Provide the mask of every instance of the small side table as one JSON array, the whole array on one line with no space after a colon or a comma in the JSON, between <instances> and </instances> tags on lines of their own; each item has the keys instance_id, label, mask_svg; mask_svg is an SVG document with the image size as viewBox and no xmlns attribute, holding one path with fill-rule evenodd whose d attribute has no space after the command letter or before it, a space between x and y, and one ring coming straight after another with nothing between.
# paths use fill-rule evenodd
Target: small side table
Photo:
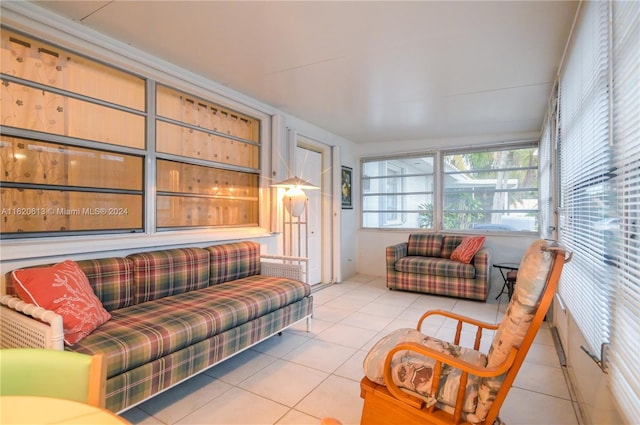
<instances>
[{"instance_id":1,"label":"small side table","mask_svg":"<svg viewBox=\"0 0 640 425\"><path fill-rule=\"evenodd\" d=\"M517 263L497 263L492 266L498 268L503 279L504 283L501 291L496 298L497 300L506 290L508 294L509 300L511 299L516 281L519 264Z\"/></svg>"}]
</instances>

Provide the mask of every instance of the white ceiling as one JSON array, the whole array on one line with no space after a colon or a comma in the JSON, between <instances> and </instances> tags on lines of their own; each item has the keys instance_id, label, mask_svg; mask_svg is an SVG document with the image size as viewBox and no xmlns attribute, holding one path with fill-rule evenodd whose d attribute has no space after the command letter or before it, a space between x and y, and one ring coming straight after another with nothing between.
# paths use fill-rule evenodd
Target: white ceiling
<instances>
[{"instance_id":1,"label":"white ceiling","mask_svg":"<svg viewBox=\"0 0 640 425\"><path fill-rule=\"evenodd\" d=\"M539 131L547 102L578 3L559 1L360 1L346 2L324 1L117 1L36 1L41 6L146 52L222 84L357 143L493 135Z\"/></svg>"}]
</instances>

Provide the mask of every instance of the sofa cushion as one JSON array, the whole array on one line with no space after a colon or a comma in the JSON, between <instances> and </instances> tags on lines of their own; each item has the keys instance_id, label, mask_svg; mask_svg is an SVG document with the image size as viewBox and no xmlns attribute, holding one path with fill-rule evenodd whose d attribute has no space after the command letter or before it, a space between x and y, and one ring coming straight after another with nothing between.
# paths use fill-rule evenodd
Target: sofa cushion
<instances>
[{"instance_id":1,"label":"sofa cushion","mask_svg":"<svg viewBox=\"0 0 640 425\"><path fill-rule=\"evenodd\" d=\"M86 276L74 261L67 260L58 264L50 266L15 270L12 273L16 291L20 297L24 301L54 312L62 317L65 344L73 345L88 335L99 326L110 319L110 315L103 307L90 285Z\"/></svg>"},{"instance_id":2,"label":"sofa cushion","mask_svg":"<svg viewBox=\"0 0 640 425\"><path fill-rule=\"evenodd\" d=\"M149 362L206 339L300 300L311 293L309 285L298 281L257 275L242 279L154 300L110 312L113 318L75 346L73 350L88 354L105 353L108 367L107 376L111 377Z\"/></svg>"},{"instance_id":3,"label":"sofa cushion","mask_svg":"<svg viewBox=\"0 0 640 425\"><path fill-rule=\"evenodd\" d=\"M132 263L130 259L114 257L112 258L96 259L77 261L78 265L85 274L93 290L101 302L104 308L108 311L126 307L133 305L133 282Z\"/></svg>"},{"instance_id":4,"label":"sofa cushion","mask_svg":"<svg viewBox=\"0 0 640 425\"><path fill-rule=\"evenodd\" d=\"M234 280L258 274L260 265L260 244L249 241L230 243L212 246L206 248L210 253L211 258L210 281L211 285Z\"/></svg>"},{"instance_id":5,"label":"sofa cushion","mask_svg":"<svg viewBox=\"0 0 640 425\"><path fill-rule=\"evenodd\" d=\"M404 390L425 400L429 404L437 402L441 408L455 406L461 375L460 369L443 366L439 383L439 390L437 394L431 393L435 362L433 359L413 351L405 350L395 353L391 362L391 376L394 383ZM397 329L380 340L371 348L364 361L364 373L373 382L384 385L383 373L385 360L390 350L400 343L410 342L419 344L441 353L448 354L477 366L485 366L487 359L484 354L469 348L454 345L436 338L425 336L415 329ZM480 380L477 376L469 375L466 390L463 411L469 413L475 412L477 391Z\"/></svg>"},{"instance_id":6,"label":"sofa cushion","mask_svg":"<svg viewBox=\"0 0 640 425\"><path fill-rule=\"evenodd\" d=\"M447 259L415 256L409 256L399 259L395 264L395 270L399 272L418 274L424 274L436 276L440 276L453 278L470 279L474 279L476 274L475 266Z\"/></svg>"},{"instance_id":7,"label":"sofa cushion","mask_svg":"<svg viewBox=\"0 0 640 425\"><path fill-rule=\"evenodd\" d=\"M177 249L138 253L127 256L132 261L133 269L134 303L137 304L177 294L207 287L209 283L209 251L199 248L183 248Z\"/></svg>"},{"instance_id":8,"label":"sofa cushion","mask_svg":"<svg viewBox=\"0 0 640 425\"><path fill-rule=\"evenodd\" d=\"M451 260L459 261L468 264L472 261L477 252L481 249L486 239L486 236L469 236L464 238L462 242L458 245L452 253L450 257Z\"/></svg>"},{"instance_id":9,"label":"sofa cushion","mask_svg":"<svg viewBox=\"0 0 640 425\"><path fill-rule=\"evenodd\" d=\"M439 234L421 233L414 234L410 234L408 240L407 255L412 256L437 257L441 257L441 252L443 239L443 235Z\"/></svg>"}]
</instances>

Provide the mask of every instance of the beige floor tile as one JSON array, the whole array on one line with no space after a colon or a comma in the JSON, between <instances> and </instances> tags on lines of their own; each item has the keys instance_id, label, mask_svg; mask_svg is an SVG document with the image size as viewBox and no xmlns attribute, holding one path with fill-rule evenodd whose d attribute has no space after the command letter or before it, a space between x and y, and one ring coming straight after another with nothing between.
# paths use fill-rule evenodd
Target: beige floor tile
<instances>
[{"instance_id":1,"label":"beige floor tile","mask_svg":"<svg viewBox=\"0 0 640 425\"><path fill-rule=\"evenodd\" d=\"M288 361L277 360L255 374L243 382L238 386L246 390L287 406L292 407L324 380L327 378L328 374L312 368L296 364Z\"/></svg>"},{"instance_id":2,"label":"beige floor tile","mask_svg":"<svg viewBox=\"0 0 640 425\"><path fill-rule=\"evenodd\" d=\"M175 387L145 402L139 406L139 409L147 413L163 423L172 424L176 422L202 407L224 393L233 389L233 386L203 374L195 376Z\"/></svg>"},{"instance_id":3,"label":"beige floor tile","mask_svg":"<svg viewBox=\"0 0 640 425\"><path fill-rule=\"evenodd\" d=\"M315 338L322 340L354 348L359 349L373 337L377 332L356 327L340 324L336 324L321 333Z\"/></svg>"},{"instance_id":4,"label":"beige floor tile","mask_svg":"<svg viewBox=\"0 0 640 425\"><path fill-rule=\"evenodd\" d=\"M524 362L533 363L555 367L560 367L558 355L555 346L551 346L542 344L538 344L534 343L530 348L526 358Z\"/></svg>"},{"instance_id":5,"label":"beige floor tile","mask_svg":"<svg viewBox=\"0 0 640 425\"><path fill-rule=\"evenodd\" d=\"M432 295L421 295L411 304L410 308L415 308L423 311L439 309L449 311L451 311L455 305L457 301L455 298L451 298Z\"/></svg>"},{"instance_id":6,"label":"beige floor tile","mask_svg":"<svg viewBox=\"0 0 640 425\"><path fill-rule=\"evenodd\" d=\"M579 425L571 402L563 399L518 388L512 387L500 411L500 418L509 425Z\"/></svg>"},{"instance_id":7,"label":"beige floor tile","mask_svg":"<svg viewBox=\"0 0 640 425\"><path fill-rule=\"evenodd\" d=\"M327 321L318 319L314 316L311 321L311 326L309 331L307 331L307 326L306 321L300 322L285 330L285 332L293 333L301 336L309 338L313 338L323 331L332 326L335 323Z\"/></svg>"},{"instance_id":8,"label":"beige floor tile","mask_svg":"<svg viewBox=\"0 0 640 425\"><path fill-rule=\"evenodd\" d=\"M283 360L289 361L325 372L329 373L333 372L350 358L357 350L354 348L334 344L323 340L313 339L302 345L283 357Z\"/></svg>"},{"instance_id":9,"label":"beige floor tile","mask_svg":"<svg viewBox=\"0 0 640 425\"><path fill-rule=\"evenodd\" d=\"M355 353L333 373L335 375L350 379L357 381L361 380L364 375L363 368L363 362L366 355L368 351L360 350Z\"/></svg>"},{"instance_id":10,"label":"beige floor tile","mask_svg":"<svg viewBox=\"0 0 640 425\"><path fill-rule=\"evenodd\" d=\"M348 293L329 301L324 305L327 306L352 312L356 311L368 304L371 300L361 298L356 295L355 296L349 293Z\"/></svg>"},{"instance_id":11,"label":"beige floor tile","mask_svg":"<svg viewBox=\"0 0 640 425\"><path fill-rule=\"evenodd\" d=\"M365 313L358 311L348 316L339 323L341 324L376 331L383 329L391 322L391 318L382 316Z\"/></svg>"},{"instance_id":12,"label":"beige floor tile","mask_svg":"<svg viewBox=\"0 0 640 425\"><path fill-rule=\"evenodd\" d=\"M402 313L405 309L405 307L401 305L397 305L386 303L382 300L377 299L366 305L361 308L359 312L373 315L391 318L395 318Z\"/></svg>"},{"instance_id":13,"label":"beige floor tile","mask_svg":"<svg viewBox=\"0 0 640 425\"><path fill-rule=\"evenodd\" d=\"M320 422L320 418L317 418L298 411L294 409L292 409L282 418L275 425L318 425Z\"/></svg>"},{"instance_id":14,"label":"beige floor tile","mask_svg":"<svg viewBox=\"0 0 640 425\"><path fill-rule=\"evenodd\" d=\"M272 424L276 422L288 412L289 408L280 404L260 396L236 387L227 392L180 420L177 424L245 425L258 424Z\"/></svg>"},{"instance_id":15,"label":"beige floor tile","mask_svg":"<svg viewBox=\"0 0 640 425\"><path fill-rule=\"evenodd\" d=\"M211 376L232 385L236 385L263 369L276 360L276 358L250 349L243 352L223 362L204 372L206 375Z\"/></svg>"},{"instance_id":16,"label":"beige floor tile","mask_svg":"<svg viewBox=\"0 0 640 425\"><path fill-rule=\"evenodd\" d=\"M268 339L252 347L252 350L267 354L273 357L282 357L294 349L308 341L312 337L305 334L301 334L289 332L283 332L282 335L275 335Z\"/></svg>"},{"instance_id":17,"label":"beige floor tile","mask_svg":"<svg viewBox=\"0 0 640 425\"><path fill-rule=\"evenodd\" d=\"M326 304L318 306L314 304L313 313L313 318L316 319L334 323L336 323L342 320L351 314L356 310L352 309L338 308L334 306Z\"/></svg>"},{"instance_id":18,"label":"beige floor tile","mask_svg":"<svg viewBox=\"0 0 640 425\"><path fill-rule=\"evenodd\" d=\"M296 406L296 409L300 411L316 417L332 417L341 421L344 425L359 424L362 410L362 400L359 396L360 392L359 382L339 377L332 375L315 389Z\"/></svg>"},{"instance_id":19,"label":"beige floor tile","mask_svg":"<svg viewBox=\"0 0 640 425\"><path fill-rule=\"evenodd\" d=\"M527 362L523 362L522 366L515 380L513 385L520 388L552 396L569 400L570 396L562 370L558 367L553 367Z\"/></svg>"}]
</instances>

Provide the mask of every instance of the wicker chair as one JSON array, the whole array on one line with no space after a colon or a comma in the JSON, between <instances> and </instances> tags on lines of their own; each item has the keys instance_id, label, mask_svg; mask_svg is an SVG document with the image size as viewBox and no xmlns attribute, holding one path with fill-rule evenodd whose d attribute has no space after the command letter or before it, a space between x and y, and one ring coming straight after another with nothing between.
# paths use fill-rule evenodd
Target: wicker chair
<instances>
[{"instance_id":1,"label":"wicker chair","mask_svg":"<svg viewBox=\"0 0 640 425\"><path fill-rule=\"evenodd\" d=\"M23 395L58 398L77 401L101 408L105 408L106 376L106 367L103 361L102 355L89 355L67 351L40 349L1 349L0 354L0 396Z\"/></svg>"},{"instance_id":2,"label":"wicker chair","mask_svg":"<svg viewBox=\"0 0 640 425\"><path fill-rule=\"evenodd\" d=\"M365 400L360 424L492 424L499 421L498 414L553 299L563 266L572 257L563 249L550 241L538 240L529 247L520 265L515 291L502 321L498 326L448 312L436 310L426 312L419 321L416 329L399 329L386 336L371 349L364 362L365 376L361 382L361 397ZM457 330L451 343L423 335L420 331L425 318L437 315L457 321ZM476 330L474 348L466 348L459 345L463 325ZM483 330L496 331L488 355L479 351Z\"/></svg>"}]
</instances>

